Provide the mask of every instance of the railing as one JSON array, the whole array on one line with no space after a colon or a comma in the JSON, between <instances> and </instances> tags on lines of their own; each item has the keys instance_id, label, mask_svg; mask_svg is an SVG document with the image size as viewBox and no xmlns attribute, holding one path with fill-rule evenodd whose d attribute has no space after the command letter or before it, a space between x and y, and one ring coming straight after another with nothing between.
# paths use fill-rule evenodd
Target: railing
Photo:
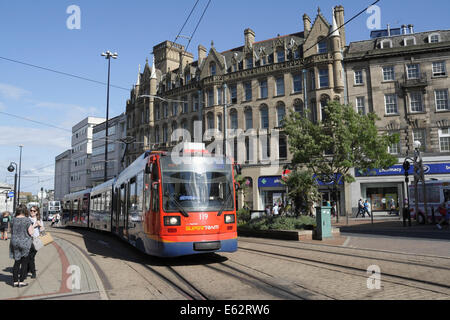
<instances>
[{"instance_id":1,"label":"railing","mask_svg":"<svg viewBox=\"0 0 450 320\"><path fill-rule=\"evenodd\" d=\"M428 86L428 77L426 72L422 72L424 73L418 73L420 74L416 77L414 78L408 78L408 76L406 73L403 77L401 85L404 87L417 87Z\"/></svg>"}]
</instances>

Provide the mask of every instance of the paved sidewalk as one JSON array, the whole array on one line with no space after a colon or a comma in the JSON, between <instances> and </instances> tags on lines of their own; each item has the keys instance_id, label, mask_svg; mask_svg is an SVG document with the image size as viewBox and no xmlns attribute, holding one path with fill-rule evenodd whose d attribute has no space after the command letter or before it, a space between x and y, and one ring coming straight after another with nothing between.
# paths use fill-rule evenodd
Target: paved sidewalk
<instances>
[{"instance_id":1,"label":"paved sidewalk","mask_svg":"<svg viewBox=\"0 0 450 320\"><path fill-rule=\"evenodd\" d=\"M19 288L13 287L12 268L14 264L13 260L9 258L9 249L10 241L0 240L0 299L14 300L57 299L63 300L76 299L93 299L98 300L105 296L99 293L100 290L97 284L98 278L93 267L78 249L65 240L59 239L53 235L55 242L41 249L36 256L37 279L33 279L29 276L25 282L29 284L27 287Z\"/></svg>"}]
</instances>

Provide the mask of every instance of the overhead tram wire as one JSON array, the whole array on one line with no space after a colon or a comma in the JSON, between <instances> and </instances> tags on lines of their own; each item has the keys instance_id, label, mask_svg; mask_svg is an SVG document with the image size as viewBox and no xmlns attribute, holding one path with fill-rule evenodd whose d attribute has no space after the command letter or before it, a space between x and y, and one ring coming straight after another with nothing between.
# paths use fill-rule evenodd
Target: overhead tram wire
<instances>
[{"instance_id":1,"label":"overhead tram wire","mask_svg":"<svg viewBox=\"0 0 450 320\"><path fill-rule=\"evenodd\" d=\"M204 10L195 28L191 36L187 45L186 50L187 51L190 44L200 24L209 6L211 2L211 0L209 0L207 5Z\"/></svg>"}]
</instances>

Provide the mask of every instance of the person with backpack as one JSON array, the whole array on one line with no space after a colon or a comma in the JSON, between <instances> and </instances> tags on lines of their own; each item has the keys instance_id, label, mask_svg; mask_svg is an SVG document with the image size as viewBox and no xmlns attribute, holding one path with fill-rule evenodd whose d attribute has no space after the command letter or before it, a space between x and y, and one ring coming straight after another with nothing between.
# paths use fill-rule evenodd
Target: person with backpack
<instances>
[{"instance_id":1,"label":"person with backpack","mask_svg":"<svg viewBox=\"0 0 450 320\"><path fill-rule=\"evenodd\" d=\"M6 211L2 213L0 223L1 240L8 240L8 230L9 224L11 220L11 217L9 212Z\"/></svg>"}]
</instances>

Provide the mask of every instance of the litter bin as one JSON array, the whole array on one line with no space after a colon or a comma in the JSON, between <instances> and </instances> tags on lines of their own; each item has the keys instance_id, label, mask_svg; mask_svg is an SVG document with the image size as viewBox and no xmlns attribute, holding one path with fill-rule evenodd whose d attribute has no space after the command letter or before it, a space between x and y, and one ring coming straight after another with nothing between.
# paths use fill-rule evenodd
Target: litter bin
<instances>
[{"instance_id":1,"label":"litter bin","mask_svg":"<svg viewBox=\"0 0 450 320\"><path fill-rule=\"evenodd\" d=\"M316 219L317 225L315 238L317 239L315 240L323 240L323 238L331 238L332 236L331 217L331 213L332 207L316 207Z\"/></svg>"}]
</instances>

